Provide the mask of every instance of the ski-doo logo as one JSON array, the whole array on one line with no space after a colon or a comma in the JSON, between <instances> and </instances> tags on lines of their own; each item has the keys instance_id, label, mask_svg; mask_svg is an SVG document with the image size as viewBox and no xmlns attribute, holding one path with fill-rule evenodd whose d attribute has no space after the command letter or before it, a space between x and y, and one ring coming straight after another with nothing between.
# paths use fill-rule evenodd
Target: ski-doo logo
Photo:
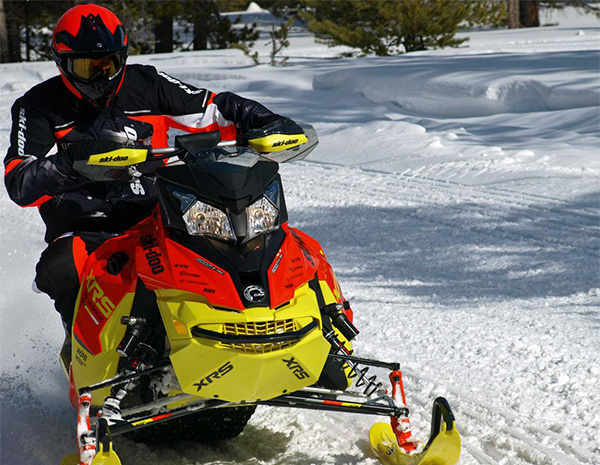
<instances>
[{"instance_id":1,"label":"ski-doo logo","mask_svg":"<svg viewBox=\"0 0 600 465\"><path fill-rule=\"evenodd\" d=\"M213 383L216 379L220 379L228 373L232 371L234 368L231 362L229 361L226 363L217 370L212 373L206 377L200 380L199 383L195 383L194 386L197 386L197 392L201 391L202 388L207 386Z\"/></svg>"},{"instance_id":2,"label":"ski-doo logo","mask_svg":"<svg viewBox=\"0 0 600 465\"><path fill-rule=\"evenodd\" d=\"M299 363L294 359L296 358L292 357L289 360L283 359L283 361L287 366L290 371L292 371L295 376L300 380L307 378L310 376Z\"/></svg>"},{"instance_id":3,"label":"ski-doo logo","mask_svg":"<svg viewBox=\"0 0 600 465\"><path fill-rule=\"evenodd\" d=\"M283 140L274 142L272 145L273 148L278 147L289 145L296 144L299 142L299 139L290 139L286 140Z\"/></svg>"},{"instance_id":4,"label":"ski-doo logo","mask_svg":"<svg viewBox=\"0 0 600 465\"><path fill-rule=\"evenodd\" d=\"M180 81L170 76L163 72L159 72L158 74L165 79L171 83L176 85L185 92L190 95L195 95L199 94L203 92L204 91L200 89L196 90L193 90L188 87Z\"/></svg>"},{"instance_id":5,"label":"ski-doo logo","mask_svg":"<svg viewBox=\"0 0 600 465\"><path fill-rule=\"evenodd\" d=\"M275 274L279 267L281 261L283 257L283 253L280 253L274 265L271 270L272 273Z\"/></svg>"},{"instance_id":6,"label":"ski-doo logo","mask_svg":"<svg viewBox=\"0 0 600 465\"><path fill-rule=\"evenodd\" d=\"M115 310L115 305L111 300L104 292L98 283L94 275L91 272L87 279L86 289L88 293L88 297L89 299L91 294L91 301L105 318L109 318ZM88 307L85 302L83 305L97 325L99 324L98 319L96 319Z\"/></svg>"},{"instance_id":7,"label":"ski-doo logo","mask_svg":"<svg viewBox=\"0 0 600 465\"><path fill-rule=\"evenodd\" d=\"M143 250L147 251L145 256L153 274L159 274L165 271L160 258L162 254L153 249L157 248L156 239L151 235L145 235L140 238Z\"/></svg>"},{"instance_id":8,"label":"ski-doo logo","mask_svg":"<svg viewBox=\"0 0 600 465\"><path fill-rule=\"evenodd\" d=\"M130 156L123 156L118 155L114 156L109 156L103 157L99 159L99 163L100 163L123 162L128 160Z\"/></svg>"},{"instance_id":9,"label":"ski-doo logo","mask_svg":"<svg viewBox=\"0 0 600 465\"><path fill-rule=\"evenodd\" d=\"M255 285L249 285L244 291L244 297L250 302L260 302L264 301L266 296L265 291L262 287Z\"/></svg>"},{"instance_id":10,"label":"ski-doo logo","mask_svg":"<svg viewBox=\"0 0 600 465\"><path fill-rule=\"evenodd\" d=\"M25 149L26 139L25 132L27 128L26 125L25 109L20 107L19 114L19 122L18 124L19 128L17 137L18 155L21 156L25 156Z\"/></svg>"},{"instance_id":11,"label":"ski-doo logo","mask_svg":"<svg viewBox=\"0 0 600 465\"><path fill-rule=\"evenodd\" d=\"M201 258L198 257L196 260L201 264L210 269L214 271L215 271L221 275L224 275L224 272L214 266Z\"/></svg>"}]
</instances>

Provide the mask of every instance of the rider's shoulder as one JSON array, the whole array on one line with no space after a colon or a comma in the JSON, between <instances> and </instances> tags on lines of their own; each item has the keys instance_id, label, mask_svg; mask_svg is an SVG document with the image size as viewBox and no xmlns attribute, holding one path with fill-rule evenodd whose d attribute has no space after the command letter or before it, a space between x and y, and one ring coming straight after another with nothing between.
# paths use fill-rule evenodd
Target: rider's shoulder
<instances>
[{"instance_id":1,"label":"rider's shoulder","mask_svg":"<svg viewBox=\"0 0 600 465\"><path fill-rule=\"evenodd\" d=\"M127 67L125 75L125 79L135 79L156 80L158 77L158 72L156 68L151 65L139 64L130 64L132 65L127 65Z\"/></svg>"},{"instance_id":2,"label":"rider's shoulder","mask_svg":"<svg viewBox=\"0 0 600 465\"><path fill-rule=\"evenodd\" d=\"M64 85L62 84L60 76L54 76L34 86L17 99L17 102L27 107L38 108L47 104L54 106L56 102L65 99Z\"/></svg>"}]
</instances>

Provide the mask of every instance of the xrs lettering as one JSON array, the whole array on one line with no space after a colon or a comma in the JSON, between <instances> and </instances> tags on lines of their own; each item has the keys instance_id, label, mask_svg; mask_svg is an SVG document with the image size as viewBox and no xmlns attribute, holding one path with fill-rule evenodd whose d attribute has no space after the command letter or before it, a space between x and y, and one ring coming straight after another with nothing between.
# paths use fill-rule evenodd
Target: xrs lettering
<instances>
[{"instance_id":1,"label":"xrs lettering","mask_svg":"<svg viewBox=\"0 0 600 465\"><path fill-rule=\"evenodd\" d=\"M295 359L296 358L292 357L289 360L283 359L283 362L287 365L288 369L293 372L296 377L300 380L307 378L310 376L303 368Z\"/></svg>"},{"instance_id":2,"label":"xrs lettering","mask_svg":"<svg viewBox=\"0 0 600 465\"><path fill-rule=\"evenodd\" d=\"M220 379L234 368L230 361L227 362L217 370L212 373L205 378L201 379L199 383L195 383L194 386L197 386L198 393L203 387L206 387L211 384L215 379Z\"/></svg>"},{"instance_id":3,"label":"xrs lettering","mask_svg":"<svg viewBox=\"0 0 600 465\"><path fill-rule=\"evenodd\" d=\"M86 287L89 294L91 294L91 299L97 309L101 312L104 317L109 318L115 309L115 305L111 300L104 292L99 285L94 276L90 274L87 280L87 285Z\"/></svg>"}]
</instances>

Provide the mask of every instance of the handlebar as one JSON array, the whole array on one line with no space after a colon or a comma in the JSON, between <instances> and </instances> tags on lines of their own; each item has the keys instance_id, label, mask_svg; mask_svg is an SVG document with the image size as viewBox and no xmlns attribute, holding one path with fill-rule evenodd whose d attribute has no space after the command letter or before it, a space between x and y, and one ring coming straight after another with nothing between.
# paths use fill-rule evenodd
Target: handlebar
<instances>
[{"instance_id":1,"label":"handlebar","mask_svg":"<svg viewBox=\"0 0 600 465\"><path fill-rule=\"evenodd\" d=\"M149 155L168 155L172 156L180 152L184 151L184 149L175 147L167 147L163 148L154 148L149 150ZM217 143L216 147L237 147L237 141L232 140L230 141L224 141Z\"/></svg>"}]
</instances>

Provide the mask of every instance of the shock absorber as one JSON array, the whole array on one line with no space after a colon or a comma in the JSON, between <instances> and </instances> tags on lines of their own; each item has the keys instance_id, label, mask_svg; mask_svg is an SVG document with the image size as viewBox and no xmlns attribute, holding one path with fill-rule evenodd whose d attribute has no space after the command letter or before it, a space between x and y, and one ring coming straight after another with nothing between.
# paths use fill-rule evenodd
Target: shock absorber
<instances>
[{"instance_id":1,"label":"shock absorber","mask_svg":"<svg viewBox=\"0 0 600 465\"><path fill-rule=\"evenodd\" d=\"M323 319L324 336L329 341L333 348L335 354L351 355L351 351L347 349L344 342L339 339L334 327L343 335L346 340L351 341L359 334L359 331L347 317L343 310L348 310L350 307L348 300L342 304L336 303L323 306L322 310L324 315L330 318L328 322L326 318ZM349 378L357 378L356 387L363 387L363 393L369 397L383 388L383 384L378 379L377 375L367 376L370 367L360 368L356 363L349 361L347 363L350 368Z\"/></svg>"},{"instance_id":2,"label":"shock absorber","mask_svg":"<svg viewBox=\"0 0 600 465\"><path fill-rule=\"evenodd\" d=\"M127 326L125 333L116 350L120 357L127 359L128 364L124 369L124 373L131 373L149 368L154 364L159 357L159 352L155 347L161 348L164 343L164 337L157 328L158 323L155 321L151 326L146 318L125 316L120 319L122 324ZM112 388L111 395L105 398L101 412L101 417L105 419L111 424L121 419L121 402L125 396L137 386L138 381L133 381Z\"/></svg>"}]
</instances>

